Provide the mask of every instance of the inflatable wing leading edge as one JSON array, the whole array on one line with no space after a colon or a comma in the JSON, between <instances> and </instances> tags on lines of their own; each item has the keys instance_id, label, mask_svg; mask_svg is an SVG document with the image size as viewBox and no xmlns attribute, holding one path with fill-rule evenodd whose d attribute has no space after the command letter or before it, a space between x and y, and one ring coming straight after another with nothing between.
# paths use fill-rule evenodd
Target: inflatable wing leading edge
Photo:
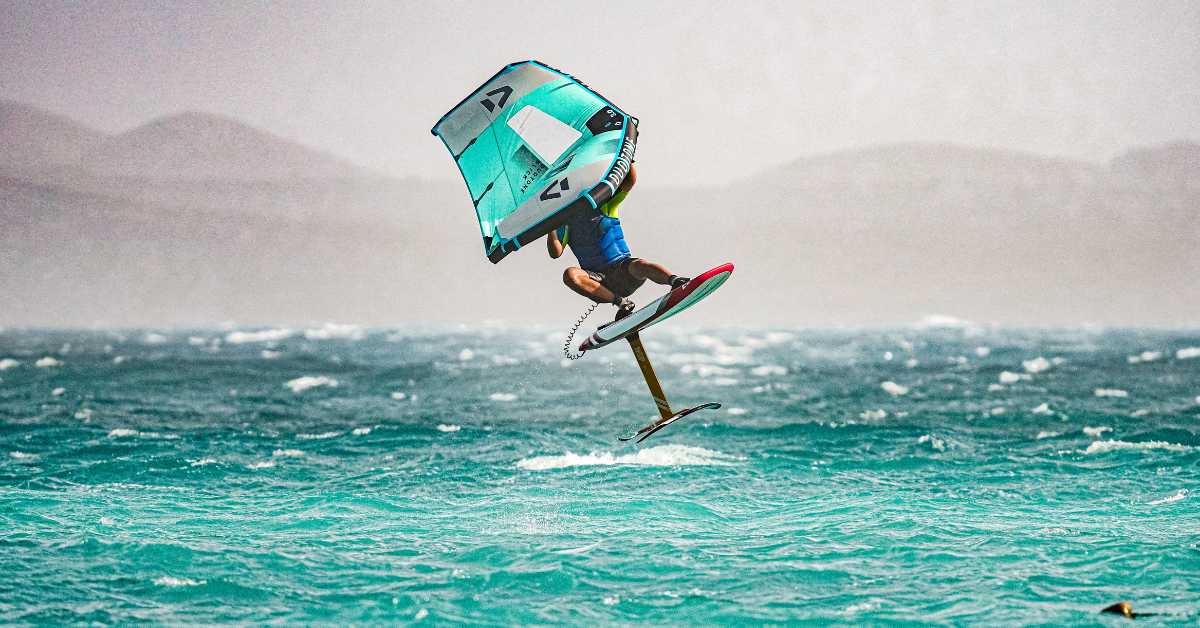
<instances>
[{"instance_id":1,"label":"inflatable wing leading edge","mask_svg":"<svg viewBox=\"0 0 1200 628\"><path fill-rule=\"evenodd\" d=\"M450 151L466 183L477 215L486 254L493 263L564 224L573 213L597 207L612 197L630 169L636 146L638 121L571 76L535 61L509 64L442 117L432 129Z\"/></svg>"}]
</instances>

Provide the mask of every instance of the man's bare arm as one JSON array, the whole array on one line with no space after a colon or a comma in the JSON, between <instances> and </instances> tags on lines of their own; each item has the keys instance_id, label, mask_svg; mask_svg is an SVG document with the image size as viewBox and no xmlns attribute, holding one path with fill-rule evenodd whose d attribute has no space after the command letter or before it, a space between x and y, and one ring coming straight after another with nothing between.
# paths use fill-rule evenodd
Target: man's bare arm
<instances>
[{"instance_id":1,"label":"man's bare arm","mask_svg":"<svg viewBox=\"0 0 1200 628\"><path fill-rule=\"evenodd\" d=\"M629 192L636 183L637 177L635 164L631 164L629 172L618 188L619 191Z\"/></svg>"},{"instance_id":2,"label":"man's bare arm","mask_svg":"<svg viewBox=\"0 0 1200 628\"><path fill-rule=\"evenodd\" d=\"M547 236L547 248L549 256L554 259L558 258L563 254L564 248L560 240L558 239L556 231L552 231Z\"/></svg>"}]
</instances>

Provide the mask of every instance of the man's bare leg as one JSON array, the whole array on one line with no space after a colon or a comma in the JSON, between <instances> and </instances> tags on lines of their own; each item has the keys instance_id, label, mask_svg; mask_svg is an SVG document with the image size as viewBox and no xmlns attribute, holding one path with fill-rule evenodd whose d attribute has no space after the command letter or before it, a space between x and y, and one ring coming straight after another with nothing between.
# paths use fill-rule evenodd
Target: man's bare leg
<instances>
[{"instance_id":1,"label":"man's bare leg","mask_svg":"<svg viewBox=\"0 0 1200 628\"><path fill-rule=\"evenodd\" d=\"M612 292L590 276L585 271L578 267L571 267L564 271L563 280L566 285L577 293L599 303L613 303L616 298Z\"/></svg>"},{"instance_id":2,"label":"man's bare leg","mask_svg":"<svg viewBox=\"0 0 1200 628\"><path fill-rule=\"evenodd\" d=\"M631 275L638 279L647 279L655 283L662 285L669 285L672 273L663 266L643 259L638 259L633 261L629 264L628 269Z\"/></svg>"}]
</instances>

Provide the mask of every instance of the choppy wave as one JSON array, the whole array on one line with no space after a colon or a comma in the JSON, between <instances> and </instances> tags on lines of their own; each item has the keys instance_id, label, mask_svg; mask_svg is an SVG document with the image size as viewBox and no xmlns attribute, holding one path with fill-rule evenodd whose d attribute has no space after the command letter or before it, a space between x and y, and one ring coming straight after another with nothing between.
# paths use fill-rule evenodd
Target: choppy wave
<instances>
[{"instance_id":1,"label":"choppy wave","mask_svg":"<svg viewBox=\"0 0 1200 628\"><path fill-rule=\"evenodd\" d=\"M731 465L737 462L738 458L716 451L703 448L680 445L661 445L638 450L633 454L615 455L610 452L598 452L582 455L569 452L561 455L541 456L523 459L517 462L517 467L524 470L539 471L577 467L624 465L654 466Z\"/></svg>"},{"instance_id":2,"label":"choppy wave","mask_svg":"<svg viewBox=\"0 0 1200 628\"><path fill-rule=\"evenodd\" d=\"M1095 441L1088 446L1084 453L1091 454L1104 453L1121 450L1153 450L1157 449L1175 452L1183 452L1190 451L1194 448L1186 445L1160 441L1129 442L1118 440L1106 440L1104 441Z\"/></svg>"}]
</instances>

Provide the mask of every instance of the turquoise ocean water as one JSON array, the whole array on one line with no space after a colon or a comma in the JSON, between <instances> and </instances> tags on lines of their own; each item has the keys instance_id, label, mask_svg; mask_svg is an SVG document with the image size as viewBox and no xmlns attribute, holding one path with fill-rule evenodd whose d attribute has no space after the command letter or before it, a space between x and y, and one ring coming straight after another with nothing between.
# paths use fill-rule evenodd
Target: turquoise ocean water
<instances>
[{"instance_id":1,"label":"turquoise ocean water","mask_svg":"<svg viewBox=\"0 0 1200 628\"><path fill-rule=\"evenodd\" d=\"M759 623L778 622L996 624L1122 622L1095 613L1118 599L1161 615L1149 621L1196 623L1200 606L1200 332L1101 330L896 329L880 331L700 330L665 325L646 333L646 344L675 406L721 401L723 409L695 414L637 447L616 442L655 411L626 346L608 347L571 364L561 360L559 330L369 329L329 326L308 330L2 331L0 337L0 618L15 623L357 623L390 622L514 624Z\"/></svg>"}]
</instances>

